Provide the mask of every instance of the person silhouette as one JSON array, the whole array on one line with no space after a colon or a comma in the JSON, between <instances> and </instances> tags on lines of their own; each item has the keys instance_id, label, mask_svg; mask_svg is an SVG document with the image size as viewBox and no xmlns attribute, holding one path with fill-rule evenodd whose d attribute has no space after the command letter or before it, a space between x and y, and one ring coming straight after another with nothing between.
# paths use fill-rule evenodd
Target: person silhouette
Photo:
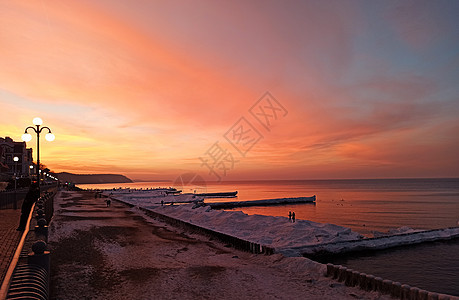
<instances>
[{"instance_id":1,"label":"person silhouette","mask_svg":"<svg viewBox=\"0 0 459 300\"><path fill-rule=\"evenodd\" d=\"M292 222L295 222L295 212L292 212Z\"/></svg>"},{"instance_id":2,"label":"person silhouette","mask_svg":"<svg viewBox=\"0 0 459 300\"><path fill-rule=\"evenodd\" d=\"M29 218L30 211L33 205L38 199L40 195L40 192L38 182L33 182L30 186L28 191L22 204L21 211L20 221L19 225L17 229L19 231L24 231L27 224L28 216Z\"/></svg>"}]
</instances>

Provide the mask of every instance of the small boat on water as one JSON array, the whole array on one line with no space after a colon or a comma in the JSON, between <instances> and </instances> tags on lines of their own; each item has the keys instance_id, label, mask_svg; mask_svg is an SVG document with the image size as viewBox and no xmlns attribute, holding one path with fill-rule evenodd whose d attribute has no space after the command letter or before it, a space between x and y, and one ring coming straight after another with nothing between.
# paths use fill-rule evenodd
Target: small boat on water
<instances>
[{"instance_id":1,"label":"small boat on water","mask_svg":"<svg viewBox=\"0 0 459 300\"><path fill-rule=\"evenodd\" d=\"M215 198L222 197L236 197L236 196L238 192L236 191L232 192L223 192L205 193L201 193L195 194L196 196L207 197L211 197Z\"/></svg>"}]
</instances>

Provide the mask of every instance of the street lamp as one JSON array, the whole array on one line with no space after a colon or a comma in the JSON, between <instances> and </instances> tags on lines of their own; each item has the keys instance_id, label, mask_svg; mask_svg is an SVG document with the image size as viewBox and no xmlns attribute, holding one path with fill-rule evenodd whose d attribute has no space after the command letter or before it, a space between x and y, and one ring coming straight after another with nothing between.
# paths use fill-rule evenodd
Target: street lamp
<instances>
[{"instance_id":1,"label":"street lamp","mask_svg":"<svg viewBox=\"0 0 459 300\"><path fill-rule=\"evenodd\" d=\"M17 163L19 160L20 159L16 156L14 156L13 161L15 162L14 175L14 198L13 209L17 209Z\"/></svg>"},{"instance_id":2,"label":"street lamp","mask_svg":"<svg viewBox=\"0 0 459 300\"><path fill-rule=\"evenodd\" d=\"M32 137L27 131L31 128L37 135L37 166L36 170L38 185L38 189L40 185L40 166L39 145L40 133L41 133L43 129L47 129L48 133L44 136L47 141L52 141L56 138L55 137L52 133L50 128L45 126L41 127L42 123L43 123L42 119L37 117L33 119L33 123L36 127L30 126L26 128L24 133L22 136L22 140L26 142L27 142L31 141Z\"/></svg>"},{"instance_id":3,"label":"street lamp","mask_svg":"<svg viewBox=\"0 0 459 300\"><path fill-rule=\"evenodd\" d=\"M16 177L17 169L17 162L19 161L19 157L15 156L14 155L13 160L15 162L15 166L14 173Z\"/></svg>"}]
</instances>

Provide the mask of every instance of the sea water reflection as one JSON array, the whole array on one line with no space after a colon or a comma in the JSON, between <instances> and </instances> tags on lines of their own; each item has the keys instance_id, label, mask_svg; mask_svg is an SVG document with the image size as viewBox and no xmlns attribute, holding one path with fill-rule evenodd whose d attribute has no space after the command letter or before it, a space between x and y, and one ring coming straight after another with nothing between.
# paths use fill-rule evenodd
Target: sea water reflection
<instances>
[{"instance_id":1,"label":"sea water reflection","mask_svg":"<svg viewBox=\"0 0 459 300\"><path fill-rule=\"evenodd\" d=\"M377 251L377 252L358 253L351 255L340 255L322 262L326 263L330 262L338 265L342 265L355 270L413 286L430 291L459 296L459 286L458 282L459 272L459 240L429 243L407 247Z\"/></svg>"}]
</instances>

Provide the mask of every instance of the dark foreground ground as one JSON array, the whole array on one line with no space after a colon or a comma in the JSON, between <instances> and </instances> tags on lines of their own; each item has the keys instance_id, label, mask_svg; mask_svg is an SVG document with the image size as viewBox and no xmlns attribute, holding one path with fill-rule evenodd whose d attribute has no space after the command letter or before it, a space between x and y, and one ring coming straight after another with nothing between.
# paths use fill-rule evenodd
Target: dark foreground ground
<instances>
[{"instance_id":1,"label":"dark foreground ground","mask_svg":"<svg viewBox=\"0 0 459 300\"><path fill-rule=\"evenodd\" d=\"M238 251L203 236L191 235L145 216L136 209L115 201L107 208L103 198L95 198L92 192L61 192L56 196L55 207L55 215L50 228L50 246L52 253L52 264L51 289L52 299L321 299L388 299L376 293L368 293L355 288L350 288L322 276L321 266L303 258L285 258L279 255L268 256L251 254Z\"/></svg>"}]
</instances>

